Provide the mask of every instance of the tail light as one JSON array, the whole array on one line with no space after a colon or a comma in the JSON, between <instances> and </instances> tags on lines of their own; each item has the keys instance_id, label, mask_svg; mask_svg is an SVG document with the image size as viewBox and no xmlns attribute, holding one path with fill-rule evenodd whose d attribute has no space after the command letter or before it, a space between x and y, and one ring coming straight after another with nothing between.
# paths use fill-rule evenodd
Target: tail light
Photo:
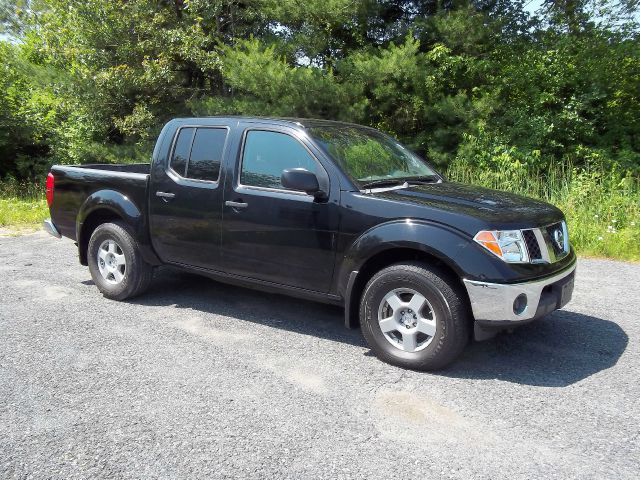
<instances>
[{"instance_id":1,"label":"tail light","mask_svg":"<svg viewBox=\"0 0 640 480\"><path fill-rule=\"evenodd\" d=\"M51 207L53 203L54 195L54 185L55 181L54 177L52 173L49 173L46 180L46 198L48 206Z\"/></svg>"}]
</instances>

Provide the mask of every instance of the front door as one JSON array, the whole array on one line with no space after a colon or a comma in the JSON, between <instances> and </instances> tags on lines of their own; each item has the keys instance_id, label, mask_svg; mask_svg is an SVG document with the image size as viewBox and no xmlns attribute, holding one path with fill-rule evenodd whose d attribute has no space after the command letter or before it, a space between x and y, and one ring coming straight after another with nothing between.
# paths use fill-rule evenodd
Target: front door
<instances>
[{"instance_id":1,"label":"front door","mask_svg":"<svg viewBox=\"0 0 640 480\"><path fill-rule=\"evenodd\" d=\"M172 146L170 156L166 163L157 165L152 173L149 198L151 235L153 247L164 262L196 266L214 269L219 267L219 251L221 228L223 191L220 176L220 167L228 137L228 127L217 127L185 126L178 130Z\"/></svg>"},{"instance_id":2,"label":"front door","mask_svg":"<svg viewBox=\"0 0 640 480\"><path fill-rule=\"evenodd\" d=\"M225 205L223 211L223 230L221 250L223 269L228 272L261 280L321 292L328 292L332 278L335 252L334 243L339 220L337 206L332 201L316 201L314 197L301 192L285 189L280 182L282 171L289 168L304 168L315 172L329 184L329 178L324 168L300 139L295 136L295 131L284 128L263 129L247 128L243 135L241 150L233 181L228 181L225 190Z\"/></svg>"}]
</instances>

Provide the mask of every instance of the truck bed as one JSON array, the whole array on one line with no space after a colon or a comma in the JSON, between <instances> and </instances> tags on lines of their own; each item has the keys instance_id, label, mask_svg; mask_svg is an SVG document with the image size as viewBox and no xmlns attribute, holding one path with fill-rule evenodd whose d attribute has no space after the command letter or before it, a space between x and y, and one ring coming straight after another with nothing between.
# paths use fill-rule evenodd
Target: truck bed
<instances>
[{"instance_id":1,"label":"truck bed","mask_svg":"<svg viewBox=\"0 0 640 480\"><path fill-rule=\"evenodd\" d=\"M147 192L150 168L150 164L90 164L73 166L53 165L51 172L55 178L55 189L54 200L51 210L51 218L61 234L76 240L76 222L81 222L93 207L94 196L101 196L101 204L108 204L110 195L120 194L129 199L141 215L146 217L147 203ZM95 194L101 191L100 195Z\"/></svg>"}]
</instances>

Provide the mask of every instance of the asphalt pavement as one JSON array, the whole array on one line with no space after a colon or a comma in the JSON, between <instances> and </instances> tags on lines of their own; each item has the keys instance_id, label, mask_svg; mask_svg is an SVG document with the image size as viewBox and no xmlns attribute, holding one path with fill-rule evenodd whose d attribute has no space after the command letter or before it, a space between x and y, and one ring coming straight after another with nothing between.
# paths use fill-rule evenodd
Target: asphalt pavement
<instances>
[{"instance_id":1,"label":"asphalt pavement","mask_svg":"<svg viewBox=\"0 0 640 480\"><path fill-rule=\"evenodd\" d=\"M229 286L201 277L164 268L159 270L148 294L128 302L112 302L99 295L87 269L78 264L74 243L38 233L0 239L0 478L184 478L401 479L638 478L640 470L640 264L580 259L573 302L542 320L486 342L471 344L458 362L437 374L406 371L380 362L369 352L358 330L345 330L340 308Z\"/></svg>"}]
</instances>

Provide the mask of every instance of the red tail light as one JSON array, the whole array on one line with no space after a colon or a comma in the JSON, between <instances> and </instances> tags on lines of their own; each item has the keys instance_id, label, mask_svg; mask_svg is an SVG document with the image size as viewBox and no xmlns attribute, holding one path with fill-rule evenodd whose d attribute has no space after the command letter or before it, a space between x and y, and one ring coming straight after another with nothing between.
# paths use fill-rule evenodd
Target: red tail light
<instances>
[{"instance_id":1,"label":"red tail light","mask_svg":"<svg viewBox=\"0 0 640 480\"><path fill-rule=\"evenodd\" d=\"M52 173L49 173L46 180L46 197L48 206L51 207L53 203L54 195L54 185L55 181L54 177Z\"/></svg>"}]
</instances>

